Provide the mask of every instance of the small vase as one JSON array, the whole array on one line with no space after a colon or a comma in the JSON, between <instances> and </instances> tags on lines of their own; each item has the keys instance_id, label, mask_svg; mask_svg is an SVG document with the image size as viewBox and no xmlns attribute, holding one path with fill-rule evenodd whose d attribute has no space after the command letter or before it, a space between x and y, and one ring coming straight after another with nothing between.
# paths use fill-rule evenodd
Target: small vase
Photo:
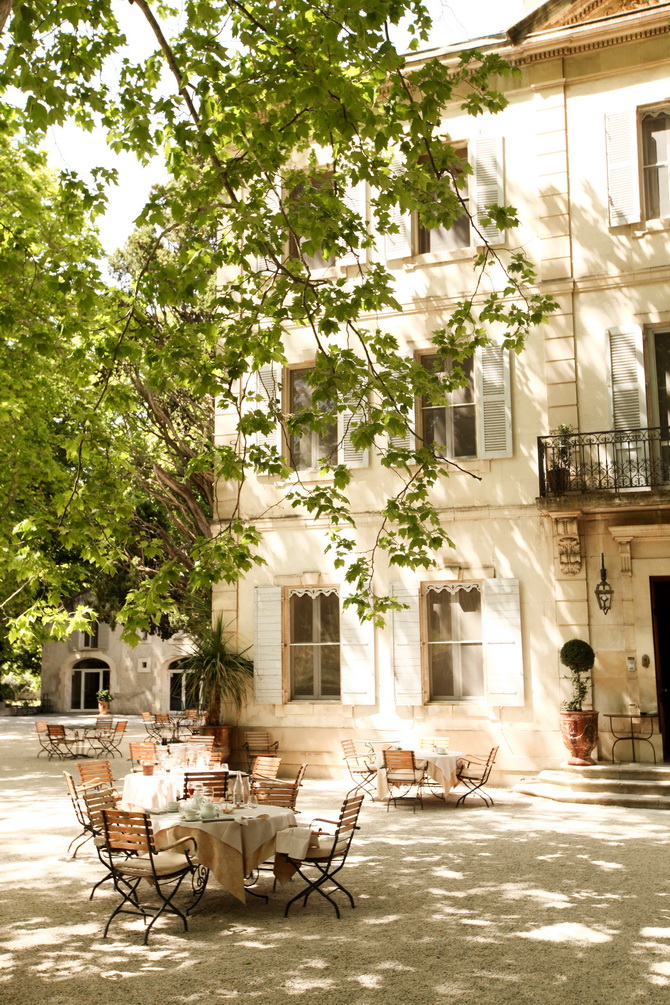
<instances>
[{"instance_id":1,"label":"small vase","mask_svg":"<svg viewBox=\"0 0 670 1005\"><path fill-rule=\"evenodd\" d=\"M110 704L108 701L98 701L98 707L100 715L109 715Z\"/></svg>"},{"instance_id":2,"label":"small vase","mask_svg":"<svg viewBox=\"0 0 670 1005\"><path fill-rule=\"evenodd\" d=\"M560 716L561 732L563 741L571 756L568 760L567 764L586 766L594 765L596 761L590 756L597 744L598 738L598 711L561 711Z\"/></svg>"}]
</instances>

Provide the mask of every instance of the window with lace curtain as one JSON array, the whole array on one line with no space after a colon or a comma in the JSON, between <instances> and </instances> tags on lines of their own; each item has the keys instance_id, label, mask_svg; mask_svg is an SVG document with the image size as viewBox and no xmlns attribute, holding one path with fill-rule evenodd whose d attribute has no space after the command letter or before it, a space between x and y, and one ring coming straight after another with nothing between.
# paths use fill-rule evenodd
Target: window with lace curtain
<instances>
[{"instance_id":1,"label":"window with lace curtain","mask_svg":"<svg viewBox=\"0 0 670 1005\"><path fill-rule=\"evenodd\" d=\"M340 700L340 610L338 589L333 588L293 589L288 590L288 612L289 634L288 640L290 696L292 700Z\"/></svg>"},{"instance_id":2,"label":"window with lace curtain","mask_svg":"<svg viewBox=\"0 0 670 1005\"><path fill-rule=\"evenodd\" d=\"M434 701L482 698L485 694L481 585L472 581L454 584L430 584L425 587L423 597L424 604L428 699Z\"/></svg>"}]
</instances>

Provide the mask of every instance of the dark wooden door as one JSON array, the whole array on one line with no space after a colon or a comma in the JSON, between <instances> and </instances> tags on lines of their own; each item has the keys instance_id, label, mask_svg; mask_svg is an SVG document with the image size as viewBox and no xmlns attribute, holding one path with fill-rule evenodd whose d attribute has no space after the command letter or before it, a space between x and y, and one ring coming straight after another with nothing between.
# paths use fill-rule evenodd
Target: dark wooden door
<instances>
[{"instance_id":1,"label":"dark wooden door","mask_svg":"<svg viewBox=\"0 0 670 1005\"><path fill-rule=\"evenodd\" d=\"M663 754L664 761L670 761L670 577L650 577L650 581L655 657L657 694L658 698L659 726L662 738Z\"/></svg>"}]
</instances>

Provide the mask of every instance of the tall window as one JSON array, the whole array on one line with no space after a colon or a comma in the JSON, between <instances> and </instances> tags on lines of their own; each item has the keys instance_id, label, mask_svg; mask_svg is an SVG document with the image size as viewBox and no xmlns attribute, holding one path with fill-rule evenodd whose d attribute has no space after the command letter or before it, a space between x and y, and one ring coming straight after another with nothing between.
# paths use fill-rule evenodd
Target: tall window
<instances>
[{"instance_id":1,"label":"tall window","mask_svg":"<svg viewBox=\"0 0 670 1005\"><path fill-rule=\"evenodd\" d=\"M476 410L475 401L474 356L459 363L440 357L436 354L425 354L421 356L421 364L432 373L444 374L445 377L461 374L461 385L450 392L447 406L443 403L435 404L427 397L423 397L420 402L419 428L423 442L428 445L433 445L445 451L448 456L455 458L475 457L477 453Z\"/></svg>"},{"instance_id":2,"label":"tall window","mask_svg":"<svg viewBox=\"0 0 670 1005\"><path fill-rule=\"evenodd\" d=\"M174 660L169 664L170 680L169 707L169 711L180 711L187 707L187 696L185 692L185 684L183 672L182 673L183 660Z\"/></svg>"},{"instance_id":3,"label":"tall window","mask_svg":"<svg viewBox=\"0 0 670 1005\"><path fill-rule=\"evenodd\" d=\"M337 462L338 432L337 420L334 416L331 421L326 417L333 407L333 401L319 401L316 405L316 410L324 414L324 424L320 431L307 430L298 434L292 434L289 438L289 447L291 459L296 469L301 470L317 468L321 459ZM313 392L308 380L312 367L288 370L288 412L292 415L313 411Z\"/></svg>"},{"instance_id":4,"label":"tall window","mask_svg":"<svg viewBox=\"0 0 670 1005\"><path fill-rule=\"evenodd\" d=\"M670 112L663 110L644 113L641 120L643 163L643 183L645 206L645 215L647 219L656 219L670 216Z\"/></svg>"},{"instance_id":5,"label":"tall window","mask_svg":"<svg viewBox=\"0 0 670 1005\"><path fill-rule=\"evenodd\" d=\"M289 609L289 669L291 698L298 700L317 700L340 699L340 627L339 596L336 587L322 589L289 589L288 601Z\"/></svg>"},{"instance_id":6,"label":"tall window","mask_svg":"<svg viewBox=\"0 0 670 1005\"><path fill-rule=\"evenodd\" d=\"M99 646L99 626L97 625L92 626L90 632L84 631L82 633L82 649L97 649Z\"/></svg>"},{"instance_id":7,"label":"tall window","mask_svg":"<svg viewBox=\"0 0 670 1005\"><path fill-rule=\"evenodd\" d=\"M476 583L461 583L457 584L433 584L426 586L424 596L426 631L428 690L430 700L452 700L484 697L485 691L484 682L481 595L480 585Z\"/></svg>"},{"instance_id":8,"label":"tall window","mask_svg":"<svg viewBox=\"0 0 670 1005\"><path fill-rule=\"evenodd\" d=\"M419 254L438 251L450 251L469 247L471 242L469 209L469 196L468 187L458 189L464 204L463 213L454 222L451 227L438 227L429 229L418 224L417 243L417 250ZM467 161L467 148L463 147L455 151L462 161Z\"/></svg>"}]
</instances>

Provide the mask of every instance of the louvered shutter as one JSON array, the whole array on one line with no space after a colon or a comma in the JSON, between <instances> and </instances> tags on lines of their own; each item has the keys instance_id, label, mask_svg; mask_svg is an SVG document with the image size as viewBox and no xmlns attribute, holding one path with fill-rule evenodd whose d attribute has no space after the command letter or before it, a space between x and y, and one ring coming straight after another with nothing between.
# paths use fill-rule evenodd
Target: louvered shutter
<instances>
[{"instance_id":1,"label":"louvered shutter","mask_svg":"<svg viewBox=\"0 0 670 1005\"><path fill-rule=\"evenodd\" d=\"M399 206L394 206L390 213L391 222L397 225L398 233L384 234L384 255L387 260L409 257L412 255L412 219L411 214L402 210ZM399 154L392 159L391 170L392 174L397 175L401 173L404 165L403 161Z\"/></svg>"},{"instance_id":2,"label":"louvered shutter","mask_svg":"<svg viewBox=\"0 0 670 1005\"><path fill-rule=\"evenodd\" d=\"M277 213L280 207L279 193L281 182L277 179L273 188L269 190L266 196L267 215L269 217ZM269 268L274 268L273 264L263 255L259 254L254 257L252 264L252 270L257 273L265 271ZM270 235L275 228L268 226L267 231Z\"/></svg>"},{"instance_id":3,"label":"louvered shutter","mask_svg":"<svg viewBox=\"0 0 670 1005\"><path fill-rule=\"evenodd\" d=\"M642 330L636 326L625 328L613 328L609 330L613 429L619 430L640 428L647 425Z\"/></svg>"},{"instance_id":4,"label":"louvered shutter","mask_svg":"<svg viewBox=\"0 0 670 1005\"><path fill-rule=\"evenodd\" d=\"M338 416L338 462L350 468L364 468L369 466L369 449L356 450L351 441L351 425L363 420L365 416L363 410L352 410L342 411Z\"/></svg>"},{"instance_id":5,"label":"louvered shutter","mask_svg":"<svg viewBox=\"0 0 670 1005\"><path fill-rule=\"evenodd\" d=\"M641 216L640 207L639 175L637 141L637 123L635 111L627 110L605 116L609 225L613 227L638 222Z\"/></svg>"},{"instance_id":6,"label":"louvered shutter","mask_svg":"<svg viewBox=\"0 0 670 1005\"><path fill-rule=\"evenodd\" d=\"M100 623L98 626L97 648L101 650L106 650L109 648L110 638L110 628L108 624L104 623Z\"/></svg>"},{"instance_id":7,"label":"louvered shutter","mask_svg":"<svg viewBox=\"0 0 670 1005\"><path fill-rule=\"evenodd\" d=\"M280 385L281 373L281 368L273 363L260 369L256 374L256 393L262 397L263 401L254 403L254 408L263 408L264 403L267 402L267 411L275 414L281 407L281 389ZM281 452L281 428L280 423L276 422L271 432L266 435L260 432L255 433L257 445L275 449Z\"/></svg>"},{"instance_id":8,"label":"louvered shutter","mask_svg":"<svg viewBox=\"0 0 670 1005\"><path fill-rule=\"evenodd\" d=\"M410 587L397 583L391 585L391 594L408 606L404 609L392 612L393 655L393 667L396 704L400 706L423 706L421 662L420 602L418 586Z\"/></svg>"},{"instance_id":9,"label":"louvered shutter","mask_svg":"<svg viewBox=\"0 0 670 1005\"><path fill-rule=\"evenodd\" d=\"M345 608L343 602L346 596L346 587L342 587L340 593L341 602L340 619L340 657L341 679L341 703L348 705L374 705L376 701L375 676L374 631L373 623L360 621L354 608Z\"/></svg>"},{"instance_id":10,"label":"louvered shutter","mask_svg":"<svg viewBox=\"0 0 670 1005\"><path fill-rule=\"evenodd\" d=\"M360 217L363 230L365 229L366 213L366 183L363 179L355 185L348 188L344 195L344 200L351 209ZM353 265L366 260L366 253L364 248L358 251L352 250L337 259L337 263L342 266Z\"/></svg>"},{"instance_id":11,"label":"louvered shutter","mask_svg":"<svg viewBox=\"0 0 670 1005\"><path fill-rule=\"evenodd\" d=\"M493 224L485 227L480 223L481 217L486 215L486 207L492 204L504 206L503 141L499 136L490 138L480 138L473 144L472 163L474 178L474 217L481 237L476 233L473 239L473 244L482 244L482 237L488 244L495 245L504 243L504 233Z\"/></svg>"},{"instance_id":12,"label":"louvered shutter","mask_svg":"<svg viewBox=\"0 0 670 1005\"><path fill-rule=\"evenodd\" d=\"M68 636L67 641L67 646L69 651L75 652L79 650L82 646L81 641L82 633L78 631L74 631Z\"/></svg>"},{"instance_id":13,"label":"louvered shutter","mask_svg":"<svg viewBox=\"0 0 670 1005\"><path fill-rule=\"evenodd\" d=\"M260 704L281 704L283 699L282 650L282 587L260 587L255 589L254 660L254 681L255 701Z\"/></svg>"},{"instance_id":14,"label":"louvered shutter","mask_svg":"<svg viewBox=\"0 0 670 1005\"><path fill-rule=\"evenodd\" d=\"M483 635L485 668L487 687L487 699L492 706L524 706L524 686L519 587L518 579L505 579L485 579L483 585Z\"/></svg>"},{"instance_id":15,"label":"louvered shutter","mask_svg":"<svg viewBox=\"0 0 670 1005\"><path fill-rule=\"evenodd\" d=\"M477 350L475 362L477 386L478 434L478 455L483 458L498 458L511 456L513 451L511 405L510 359L508 351L496 346L484 346Z\"/></svg>"}]
</instances>

